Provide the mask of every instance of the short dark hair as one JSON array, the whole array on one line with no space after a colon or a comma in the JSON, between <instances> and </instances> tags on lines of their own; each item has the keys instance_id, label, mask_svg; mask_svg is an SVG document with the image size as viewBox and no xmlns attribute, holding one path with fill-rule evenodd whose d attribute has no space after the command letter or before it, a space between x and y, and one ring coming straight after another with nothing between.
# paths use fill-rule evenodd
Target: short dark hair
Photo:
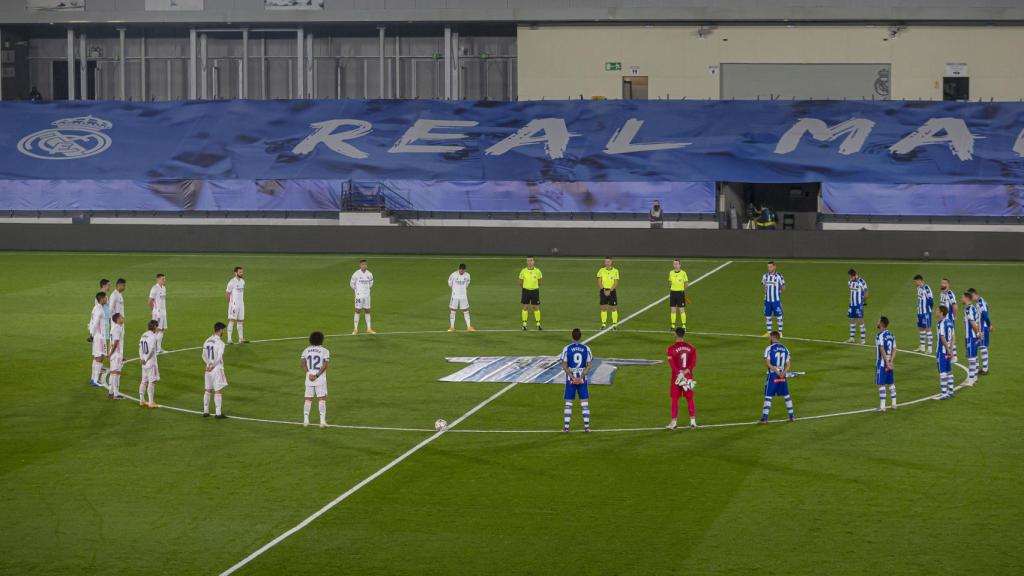
<instances>
[{"instance_id":1,"label":"short dark hair","mask_svg":"<svg viewBox=\"0 0 1024 576\"><path fill-rule=\"evenodd\" d=\"M913 280L924 280L923 276L920 274L916 274L913 278Z\"/></svg>"},{"instance_id":2,"label":"short dark hair","mask_svg":"<svg viewBox=\"0 0 1024 576\"><path fill-rule=\"evenodd\" d=\"M126 284L126 280L123 278L118 278L115 283L115 285L119 285Z\"/></svg>"},{"instance_id":3,"label":"short dark hair","mask_svg":"<svg viewBox=\"0 0 1024 576\"><path fill-rule=\"evenodd\" d=\"M106 297L106 293L101 291L97 292L95 298L97 302Z\"/></svg>"},{"instance_id":4,"label":"short dark hair","mask_svg":"<svg viewBox=\"0 0 1024 576\"><path fill-rule=\"evenodd\" d=\"M972 294L970 291L966 291L962 293L964 297L971 298Z\"/></svg>"},{"instance_id":5,"label":"short dark hair","mask_svg":"<svg viewBox=\"0 0 1024 576\"><path fill-rule=\"evenodd\" d=\"M676 262L680 262L681 264L681 259L679 258L674 258L673 261Z\"/></svg>"},{"instance_id":6,"label":"short dark hair","mask_svg":"<svg viewBox=\"0 0 1024 576\"><path fill-rule=\"evenodd\" d=\"M234 272L236 272L240 270L242 270L243 267L241 266L238 266L234 267Z\"/></svg>"},{"instance_id":7,"label":"short dark hair","mask_svg":"<svg viewBox=\"0 0 1024 576\"><path fill-rule=\"evenodd\" d=\"M165 274L161 273L157 273L155 277L158 279L162 277L165 277Z\"/></svg>"},{"instance_id":8,"label":"short dark hair","mask_svg":"<svg viewBox=\"0 0 1024 576\"><path fill-rule=\"evenodd\" d=\"M885 316L881 316L879 321L884 327L888 327L889 325L889 319Z\"/></svg>"},{"instance_id":9,"label":"short dark hair","mask_svg":"<svg viewBox=\"0 0 1024 576\"><path fill-rule=\"evenodd\" d=\"M972 287L967 290L967 294L968 293L972 295L977 294L977 290L976 289Z\"/></svg>"},{"instance_id":10,"label":"short dark hair","mask_svg":"<svg viewBox=\"0 0 1024 576\"><path fill-rule=\"evenodd\" d=\"M466 264L464 263L460 263L458 267L458 269L463 270L467 269L466 268Z\"/></svg>"},{"instance_id":11,"label":"short dark hair","mask_svg":"<svg viewBox=\"0 0 1024 576\"><path fill-rule=\"evenodd\" d=\"M572 337L574 341L578 341L582 338L582 333L580 329L578 328L574 328L571 333Z\"/></svg>"},{"instance_id":12,"label":"short dark hair","mask_svg":"<svg viewBox=\"0 0 1024 576\"><path fill-rule=\"evenodd\" d=\"M155 320L150 320L147 325L148 329L151 331L159 327L159 321Z\"/></svg>"},{"instance_id":13,"label":"short dark hair","mask_svg":"<svg viewBox=\"0 0 1024 576\"><path fill-rule=\"evenodd\" d=\"M951 282L948 277L943 277L941 280L951 284Z\"/></svg>"},{"instance_id":14,"label":"short dark hair","mask_svg":"<svg viewBox=\"0 0 1024 576\"><path fill-rule=\"evenodd\" d=\"M221 331L227 327L224 323L217 321L213 326L214 332L218 332Z\"/></svg>"},{"instance_id":15,"label":"short dark hair","mask_svg":"<svg viewBox=\"0 0 1024 576\"><path fill-rule=\"evenodd\" d=\"M608 255L607 255L603 258L606 260L612 260L612 257Z\"/></svg>"},{"instance_id":16,"label":"short dark hair","mask_svg":"<svg viewBox=\"0 0 1024 576\"><path fill-rule=\"evenodd\" d=\"M780 332L776 330L777 331L772 331L770 334L770 336L779 339L777 338L781 338L781 334Z\"/></svg>"},{"instance_id":17,"label":"short dark hair","mask_svg":"<svg viewBox=\"0 0 1024 576\"><path fill-rule=\"evenodd\" d=\"M113 322L115 322L119 319L123 316L119 313L114 313L111 318L112 323Z\"/></svg>"},{"instance_id":18,"label":"short dark hair","mask_svg":"<svg viewBox=\"0 0 1024 576\"><path fill-rule=\"evenodd\" d=\"M774 260L770 260L766 263L769 264L775 265L775 261Z\"/></svg>"},{"instance_id":19,"label":"short dark hair","mask_svg":"<svg viewBox=\"0 0 1024 576\"><path fill-rule=\"evenodd\" d=\"M110 282L107 278L103 278L99 281L99 285L102 289L103 286L111 284L110 283Z\"/></svg>"},{"instance_id":20,"label":"short dark hair","mask_svg":"<svg viewBox=\"0 0 1024 576\"><path fill-rule=\"evenodd\" d=\"M857 274L856 270L852 268L851 267L848 271L848 275L852 276L856 276Z\"/></svg>"},{"instance_id":21,"label":"short dark hair","mask_svg":"<svg viewBox=\"0 0 1024 576\"><path fill-rule=\"evenodd\" d=\"M528 259L534 259L536 258L532 255L528 255L527 258Z\"/></svg>"},{"instance_id":22,"label":"short dark hair","mask_svg":"<svg viewBox=\"0 0 1024 576\"><path fill-rule=\"evenodd\" d=\"M949 310L948 309L946 305L940 305L938 309L940 310L938 311L944 315L944 316L948 315Z\"/></svg>"},{"instance_id":23,"label":"short dark hair","mask_svg":"<svg viewBox=\"0 0 1024 576\"><path fill-rule=\"evenodd\" d=\"M368 261L365 259L360 259L359 261L360 265L361 263L365 263Z\"/></svg>"},{"instance_id":24,"label":"short dark hair","mask_svg":"<svg viewBox=\"0 0 1024 576\"><path fill-rule=\"evenodd\" d=\"M678 338L682 338L684 337L686 332L685 328L681 327L677 327L674 332L675 334Z\"/></svg>"},{"instance_id":25,"label":"short dark hair","mask_svg":"<svg viewBox=\"0 0 1024 576\"><path fill-rule=\"evenodd\" d=\"M309 339L309 343L315 346L322 345L324 341L324 334L319 331L315 331L310 334Z\"/></svg>"}]
</instances>

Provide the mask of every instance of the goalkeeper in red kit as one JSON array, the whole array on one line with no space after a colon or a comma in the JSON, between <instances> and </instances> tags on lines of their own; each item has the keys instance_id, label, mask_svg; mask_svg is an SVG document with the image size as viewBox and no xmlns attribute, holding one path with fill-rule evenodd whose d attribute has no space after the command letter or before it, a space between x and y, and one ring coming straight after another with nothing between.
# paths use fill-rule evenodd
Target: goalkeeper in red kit
<instances>
[{"instance_id":1,"label":"goalkeeper in red kit","mask_svg":"<svg viewBox=\"0 0 1024 576\"><path fill-rule=\"evenodd\" d=\"M670 385L671 411L671 421L666 428L672 430L677 429L677 422L680 396L686 398L690 420L690 429L696 429L695 406L693 389L697 383L693 380L693 370L697 361L697 350L689 343L684 341L685 328L675 328L676 341L667 350L667 358L672 371L672 377Z\"/></svg>"}]
</instances>

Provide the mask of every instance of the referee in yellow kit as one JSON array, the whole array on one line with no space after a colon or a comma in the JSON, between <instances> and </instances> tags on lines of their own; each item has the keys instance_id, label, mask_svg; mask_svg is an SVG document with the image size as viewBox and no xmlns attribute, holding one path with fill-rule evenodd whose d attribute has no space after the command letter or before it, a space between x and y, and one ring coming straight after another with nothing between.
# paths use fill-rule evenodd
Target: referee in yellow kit
<instances>
[{"instance_id":1,"label":"referee in yellow kit","mask_svg":"<svg viewBox=\"0 0 1024 576\"><path fill-rule=\"evenodd\" d=\"M525 267L520 272L518 278L518 282L521 289L521 301L522 307L521 318L523 331L527 330L528 315L531 306L533 310L537 331L542 330L541 325L540 296L540 286L543 280L543 276L539 268L535 267L535 260L533 256L529 256Z\"/></svg>"},{"instance_id":2,"label":"referee in yellow kit","mask_svg":"<svg viewBox=\"0 0 1024 576\"><path fill-rule=\"evenodd\" d=\"M619 273L618 269L613 267L611 256L604 259L604 266L598 270L596 275L599 292L599 298L601 309L601 326L602 330L607 328L608 311L611 307L612 330L617 330L618 317L617 298L617 288L619 284Z\"/></svg>"},{"instance_id":3,"label":"referee in yellow kit","mask_svg":"<svg viewBox=\"0 0 1024 576\"><path fill-rule=\"evenodd\" d=\"M677 313L681 328L686 328L686 298L685 293L688 283L688 275L681 267L681 262L678 258L673 261L673 268L669 273L670 294L669 298L671 331L675 332L677 317Z\"/></svg>"}]
</instances>

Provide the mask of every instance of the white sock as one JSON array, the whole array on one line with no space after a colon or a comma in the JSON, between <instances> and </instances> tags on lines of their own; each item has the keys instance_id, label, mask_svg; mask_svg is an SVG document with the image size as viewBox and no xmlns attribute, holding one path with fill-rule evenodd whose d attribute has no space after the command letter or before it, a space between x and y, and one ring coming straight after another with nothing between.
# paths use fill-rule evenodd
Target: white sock
<instances>
[{"instance_id":1,"label":"white sock","mask_svg":"<svg viewBox=\"0 0 1024 576\"><path fill-rule=\"evenodd\" d=\"M696 426L696 421L695 417L691 417L690 420L691 427L692 426Z\"/></svg>"},{"instance_id":2,"label":"white sock","mask_svg":"<svg viewBox=\"0 0 1024 576\"><path fill-rule=\"evenodd\" d=\"M159 351L163 351L162 343L164 335L164 331L160 331L156 333L157 349Z\"/></svg>"},{"instance_id":3,"label":"white sock","mask_svg":"<svg viewBox=\"0 0 1024 576\"><path fill-rule=\"evenodd\" d=\"M891 403L894 408L897 404L897 399L896 388L895 384L889 386L890 393Z\"/></svg>"},{"instance_id":4,"label":"white sock","mask_svg":"<svg viewBox=\"0 0 1024 576\"><path fill-rule=\"evenodd\" d=\"M326 399L319 399L318 406L321 424L326 423Z\"/></svg>"},{"instance_id":5,"label":"white sock","mask_svg":"<svg viewBox=\"0 0 1024 576\"><path fill-rule=\"evenodd\" d=\"M243 324L244 323L240 322L237 325L237 331L239 343L240 342L244 340L243 329Z\"/></svg>"},{"instance_id":6,"label":"white sock","mask_svg":"<svg viewBox=\"0 0 1024 576\"><path fill-rule=\"evenodd\" d=\"M205 390L203 398L203 413L208 415L209 411L210 399L211 394L210 390Z\"/></svg>"},{"instance_id":7,"label":"white sock","mask_svg":"<svg viewBox=\"0 0 1024 576\"><path fill-rule=\"evenodd\" d=\"M155 382L149 382L147 392L149 404L153 404L154 402Z\"/></svg>"},{"instance_id":8,"label":"white sock","mask_svg":"<svg viewBox=\"0 0 1024 576\"><path fill-rule=\"evenodd\" d=\"M367 329L368 330L372 329L371 328L371 315L368 311L365 314L365 321Z\"/></svg>"},{"instance_id":9,"label":"white sock","mask_svg":"<svg viewBox=\"0 0 1024 576\"><path fill-rule=\"evenodd\" d=\"M358 330L359 325L359 321L360 317L358 312L357 311L354 315L354 329Z\"/></svg>"},{"instance_id":10,"label":"white sock","mask_svg":"<svg viewBox=\"0 0 1024 576\"><path fill-rule=\"evenodd\" d=\"M121 377L117 374L111 374L108 379L109 394L110 393L116 396L119 391L119 379Z\"/></svg>"},{"instance_id":11,"label":"white sock","mask_svg":"<svg viewBox=\"0 0 1024 576\"><path fill-rule=\"evenodd\" d=\"M470 314L468 311L464 311L463 315L467 328L471 325Z\"/></svg>"},{"instance_id":12,"label":"white sock","mask_svg":"<svg viewBox=\"0 0 1024 576\"><path fill-rule=\"evenodd\" d=\"M454 310L450 310L450 314L449 318L450 322L450 327L453 328L455 327L456 316L456 312Z\"/></svg>"},{"instance_id":13,"label":"white sock","mask_svg":"<svg viewBox=\"0 0 1024 576\"><path fill-rule=\"evenodd\" d=\"M232 333L234 329L235 325L235 321L229 320L226 333L226 339L228 343L232 343Z\"/></svg>"},{"instance_id":14,"label":"white sock","mask_svg":"<svg viewBox=\"0 0 1024 576\"><path fill-rule=\"evenodd\" d=\"M309 419L309 415L311 410L312 399L306 399L304 403L303 415L304 417L304 423L308 423Z\"/></svg>"},{"instance_id":15,"label":"white sock","mask_svg":"<svg viewBox=\"0 0 1024 576\"><path fill-rule=\"evenodd\" d=\"M141 402L145 401L146 389L147 385L145 381L144 380L140 382L139 391L139 398L140 402Z\"/></svg>"},{"instance_id":16,"label":"white sock","mask_svg":"<svg viewBox=\"0 0 1024 576\"><path fill-rule=\"evenodd\" d=\"M94 383L98 383L99 379L100 369L101 371L102 364L93 359L92 365L92 369L91 373L90 382Z\"/></svg>"},{"instance_id":17,"label":"white sock","mask_svg":"<svg viewBox=\"0 0 1024 576\"><path fill-rule=\"evenodd\" d=\"M216 415L219 416L222 414L222 393L216 393L214 399L215 401Z\"/></svg>"},{"instance_id":18,"label":"white sock","mask_svg":"<svg viewBox=\"0 0 1024 576\"><path fill-rule=\"evenodd\" d=\"M100 378L99 382L104 385L107 384L108 374L109 376L109 371L100 363Z\"/></svg>"}]
</instances>

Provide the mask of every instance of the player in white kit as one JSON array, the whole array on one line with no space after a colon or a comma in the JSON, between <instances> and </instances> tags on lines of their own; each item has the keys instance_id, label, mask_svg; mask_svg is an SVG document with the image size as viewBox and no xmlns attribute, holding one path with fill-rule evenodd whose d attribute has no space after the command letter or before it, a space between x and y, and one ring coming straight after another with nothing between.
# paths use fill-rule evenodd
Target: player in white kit
<instances>
[{"instance_id":1,"label":"player in white kit","mask_svg":"<svg viewBox=\"0 0 1024 576\"><path fill-rule=\"evenodd\" d=\"M164 274L160 273L156 275L156 282L149 292L149 305L151 308L151 319L157 321L158 325L158 329L156 333L156 348L155 353L163 353L162 342L164 334L167 327L166 294L166 278Z\"/></svg>"},{"instance_id":2,"label":"player in white kit","mask_svg":"<svg viewBox=\"0 0 1024 576\"><path fill-rule=\"evenodd\" d=\"M457 270L450 275L448 279L448 285L451 289L450 310L449 318L450 322L450 326L447 332L455 332L456 314L459 309L463 310L463 314L468 332L476 332L471 323L468 295L468 287L471 281L470 275L466 270L466 264L460 263Z\"/></svg>"},{"instance_id":3,"label":"player in white kit","mask_svg":"<svg viewBox=\"0 0 1024 576\"><path fill-rule=\"evenodd\" d=\"M215 397L215 417L219 419L227 418L222 412L222 391L228 384L225 373L223 358L225 345L221 338L226 326L220 322L216 322L213 327L214 332L204 343L202 349L202 356L205 366L205 379L203 405L203 417L210 417L209 407L211 395Z\"/></svg>"},{"instance_id":4,"label":"player in white kit","mask_svg":"<svg viewBox=\"0 0 1024 576\"><path fill-rule=\"evenodd\" d=\"M89 384L100 388L100 378L103 367L103 359L107 355L106 340L106 324L105 315L106 293L101 291L95 294L95 303L92 309L89 323L87 327L90 335L89 339L91 343L92 369Z\"/></svg>"},{"instance_id":5,"label":"player in white kit","mask_svg":"<svg viewBox=\"0 0 1024 576\"><path fill-rule=\"evenodd\" d=\"M317 397L320 419L320 428L326 428L326 408L327 386L326 372L328 368L330 353L323 345L324 337L323 332L315 331L309 337L310 346L305 349L300 356L302 369L305 373L305 385L304 416L303 425L308 427L310 413L313 399Z\"/></svg>"},{"instance_id":6,"label":"player in white kit","mask_svg":"<svg viewBox=\"0 0 1024 576\"><path fill-rule=\"evenodd\" d=\"M124 317L122 313L118 312L114 312L112 316L111 333L111 341L109 353L109 367L108 398L113 399L121 399L119 388L120 378L123 366L124 350Z\"/></svg>"},{"instance_id":7,"label":"player in white kit","mask_svg":"<svg viewBox=\"0 0 1024 576\"><path fill-rule=\"evenodd\" d=\"M122 278L118 278L115 283L115 290L109 294L109 309L112 323L114 314L121 314L122 317L125 316L125 311L124 298L123 294L126 287L126 280Z\"/></svg>"},{"instance_id":8,"label":"player in white kit","mask_svg":"<svg viewBox=\"0 0 1024 576\"><path fill-rule=\"evenodd\" d=\"M149 321L146 332L140 337L139 346L139 358L141 366L141 377L139 391L139 405L143 407L154 408L158 405L154 403L155 385L160 378L157 358L159 321L154 319Z\"/></svg>"},{"instance_id":9,"label":"player in white kit","mask_svg":"<svg viewBox=\"0 0 1024 576\"><path fill-rule=\"evenodd\" d=\"M368 269L368 265L366 259L359 260L359 269L354 272L350 280L350 288L354 291L355 299L354 328L352 334L354 335L358 334L358 330L361 311L364 315L368 334L375 334L371 322L371 290L374 282L373 275Z\"/></svg>"},{"instance_id":10,"label":"player in white kit","mask_svg":"<svg viewBox=\"0 0 1024 576\"><path fill-rule=\"evenodd\" d=\"M243 277L244 272L242 267L239 266L234 268L234 275L227 285L226 290L226 296L228 303L228 319L226 340L228 344L232 344L232 332L237 321L238 343L248 342L244 339L243 331L244 315L245 317L244 295L245 281Z\"/></svg>"}]
</instances>

